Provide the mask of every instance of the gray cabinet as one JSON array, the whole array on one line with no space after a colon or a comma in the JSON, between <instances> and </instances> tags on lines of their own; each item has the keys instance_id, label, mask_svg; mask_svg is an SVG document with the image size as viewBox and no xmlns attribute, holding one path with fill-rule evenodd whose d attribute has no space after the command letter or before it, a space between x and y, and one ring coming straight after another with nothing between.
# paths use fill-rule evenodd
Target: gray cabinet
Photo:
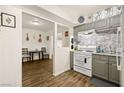
<instances>
[{"instance_id":1,"label":"gray cabinet","mask_svg":"<svg viewBox=\"0 0 124 93\"><path fill-rule=\"evenodd\" d=\"M118 27L120 26L120 16L122 15L117 15L113 16L109 18L104 19L96 21L94 24L96 30L106 29Z\"/></svg>"},{"instance_id":2,"label":"gray cabinet","mask_svg":"<svg viewBox=\"0 0 124 93\"><path fill-rule=\"evenodd\" d=\"M98 30L109 28L109 20L107 19L102 19L104 20L99 20L94 23L95 29Z\"/></svg>"},{"instance_id":3,"label":"gray cabinet","mask_svg":"<svg viewBox=\"0 0 124 93\"><path fill-rule=\"evenodd\" d=\"M104 79L115 83L118 84L119 84L120 80L120 71L117 70L117 66L116 63L117 65L116 61L116 57L114 56L109 56L103 55L93 54L92 59L92 74L96 76Z\"/></svg>"},{"instance_id":4,"label":"gray cabinet","mask_svg":"<svg viewBox=\"0 0 124 93\"><path fill-rule=\"evenodd\" d=\"M120 80L120 71L118 70L117 69L116 57L109 57L109 81L119 84Z\"/></svg>"},{"instance_id":5,"label":"gray cabinet","mask_svg":"<svg viewBox=\"0 0 124 93\"><path fill-rule=\"evenodd\" d=\"M120 17L120 15L116 15L114 16L109 18L109 22L110 28L116 27L120 26L120 20L121 22Z\"/></svg>"},{"instance_id":6,"label":"gray cabinet","mask_svg":"<svg viewBox=\"0 0 124 93\"><path fill-rule=\"evenodd\" d=\"M74 59L74 52L72 51L70 51L70 68L73 69Z\"/></svg>"},{"instance_id":7,"label":"gray cabinet","mask_svg":"<svg viewBox=\"0 0 124 93\"><path fill-rule=\"evenodd\" d=\"M94 23L86 23L88 24L84 24L77 26L74 27L74 31L84 31L94 29Z\"/></svg>"},{"instance_id":8,"label":"gray cabinet","mask_svg":"<svg viewBox=\"0 0 124 93\"><path fill-rule=\"evenodd\" d=\"M93 55L92 67L92 71L93 75L97 76L104 79L108 80L108 57L107 56Z\"/></svg>"},{"instance_id":9,"label":"gray cabinet","mask_svg":"<svg viewBox=\"0 0 124 93\"><path fill-rule=\"evenodd\" d=\"M90 23L79 25L74 27L74 30L77 31L83 31L87 30L94 29L97 31L110 30L108 29L114 28L120 26L120 20L121 22L120 17L122 15L117 15L104 19L100 20Z\"/></svg>"},{"instance_id":10,"label":"gray cabinet","mask_svg":"<svg viewBox=\"0 0 124 93\"><path fill-rule=\"evenodd\" d=\"M85 26L85 30L89 30L94 29L94 23L87 23Z\"/></svg>"},{"instance_id":11,"label":"gray cabinet","mask_svg":"<svg viewBox=\"0 0 124 93\"><path fill-rule=\"evenodd\" d=\"M103 61L94 60L93 63L93 75L95 75L104 79L108 79L108 63L107 63Z\"/></svg>"},{"instance_id":12,"label":"gray cabinet","mask_svg":"<svg viewBox=\"0 0 124 93\"><path fill-rule=\"evenodd\" d=\"M84 31L86 29L86 25L84 24L82 25L76 26L74 27L74 31Z\"/></svg>"}]
</instances>

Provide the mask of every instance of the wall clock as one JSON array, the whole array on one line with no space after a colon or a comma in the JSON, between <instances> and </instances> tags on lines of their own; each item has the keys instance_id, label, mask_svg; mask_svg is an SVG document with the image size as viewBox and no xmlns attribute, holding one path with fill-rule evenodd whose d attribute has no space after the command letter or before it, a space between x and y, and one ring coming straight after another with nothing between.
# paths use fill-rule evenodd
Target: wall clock
<instances>
[{"instance_id":1,"label":"wall clock","mask_svg":"<svg viewBox=\"0 0 124 93\"><path fill-rule=\"evenodd\" d=\"M83 23L85 19L83 16L80 16L78 19L79 24L80 23Z\"/></svg>"}]
</instances>

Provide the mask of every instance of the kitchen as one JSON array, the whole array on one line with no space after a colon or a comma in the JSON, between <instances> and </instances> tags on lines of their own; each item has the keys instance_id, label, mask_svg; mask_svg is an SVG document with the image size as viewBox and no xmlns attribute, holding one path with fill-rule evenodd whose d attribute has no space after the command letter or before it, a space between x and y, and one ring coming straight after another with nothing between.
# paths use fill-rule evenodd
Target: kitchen
<instances>
[{"instance_id":1,"label":"kitchen","mask_svg":"<svg viewBox=\"0 0 124 93\"><path fill-rule=\"evenodd\" d=\"M123 47L121 38L123 37L123 26L124 6L118 5L80 5L72 5L74 6L66 5L61 5L63 6L57 5L52 6L50 5L34 5L30 6L1 6L1 11L9 14L13 14L16 18L18 24L16 28L8 28L4 26L1 26L1 34L2 39L0 39L5 44L1 44L0 48L2 52L0 57L1 61L1 75L0 82L1 86L22 86L22 66L21 53L20 49L22 48L22 20L23 12L28 14L33 15L48 21L52 21L54 30L53 33L53 64L51 65L53 68L53 72L49 78L45 78L45 83L39 81L40 77L48 77L46 76L42 76L43 73L38 75L38 79L31 77L31 81L30 83L35 85L37 79L38 83L37 87L38 86L50 86L61 86L68 87L66 86L77 87L75 86L82 87L114 87L123 86L123 73L123 68L122 63L123 65L122 49ZM46 83L50 78L54 84ZM58 14L53 13L55 9L59 9ZM19 35L17 41L14 36L15 34ZM9 69L3 70L6 66L6 63ZM10 42L14 42L11 46L10 50ZM79 9L79 11L70 11L74 9L77 10ZM64 18L67 14L69 19ZM9 63L10 61L14 62L10 65ZM40 70L35 70L36 74ZM19 48L18 46L15 42L19 43ZM15 10L19 12L16 14ZM58 82L54 83L56 81L56 77ZM27 70L30 71L32 74L32 70ZM9 11L10 7L12 11ZM10 37L6 37L8 34ZM33 36L32 39L36 39ZM12 79L8 79L9 76ZM63 79L57 79L61 77ZM62 18L62 13L64 17ZM11 53L16 53L12 55ZM73 69L74 70L70 70L70 68ZM61 16L58 16L59 13ZM76 15L76 18L73 17ZM35 63L39 64L40 62ZM65 12L59 11L61 10ZM12 73L14 74L7 74ZM23 35L26 36L26 34ZM9 17L12 18L14 17ZM10 40L11 37L11 41Z\"/></svg>"},{"instance_id":2,"label":"kitchen","mask_svg":"<svg viewBox=\"0 0 124 93\"><path fill-rule=\"evenodd\" d=\"M96 86L105 87L120 86L120 79L121 61L121 46L122 40L121 41L122 36L121 31L120 25L121 27L121 6L115 6L95 13L91 16L88 18L92 20L90 23L87 23L80 25L74 27L74 44L72 44L74 47L70 53L71 67L75 71L79 72L90 77L91 77L91 82ZM81 15L78 20L79 22L86 19L84 19Z\"/></svg>"}]
</instances>

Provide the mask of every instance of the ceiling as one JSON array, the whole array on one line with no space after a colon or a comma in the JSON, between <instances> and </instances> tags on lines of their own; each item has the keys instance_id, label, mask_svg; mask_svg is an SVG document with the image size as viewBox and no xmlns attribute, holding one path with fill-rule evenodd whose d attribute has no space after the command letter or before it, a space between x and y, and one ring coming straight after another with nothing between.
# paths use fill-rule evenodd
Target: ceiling
<instances>
[{"instance_id":1,"label":"ceiling","mask_svg":"<svg viewBox=\"0 0 124 93\"><path fill-rule=\"evenodd\" d=\"M28 28L42 31L50 31L54 30L54 23L51 22L40 18L36 17L32 15L26 14L28 13L23 13L22 16L22 22L23 26L22 24L23 28ZM34 21L37 22L39 22L35 24Z\"/></svg>"},{"instance_id":2,"label":"ceiling","mask_svg":"<svg viewBox=\"0 0 124 93\"><path fill-rule=\"evenodd\" d=\"M54 29L54 23L51 22L40 18L36 17L32 15L30 15L28 14L23 12L22 17L23 28L36 29L34 30L46 31L44 32L49 31L53 31ZM66 31L70 28L66 28L68 27L62 25L58 25L58 32L61 32ZM34 24L33 22L35 21L39 23L38 24Z\"/></svg>"},{"instance_id":3,"label":"ceiling","mask_svg":"<svg viewBox=\"0 0 124 93\"><path fill-rule=\"evenodd\" d=\"M79 16L82 16L80 15L84 16L86 21L84 22L88 22L87 21L86 19L91 15L96 12L107 8L112 7L112 5L42 5L38 6L40 10L41 8L46 10L47 11L51 12L51 13L56 15L69 21L73 24L77 25L79 24L77 20ZM34 29L38 30L49 31L54 29L54 24L52 22L36 17L35 16L24 13L23 14L23 27L28 28ZM32 20L33 21L36 21L36 19L39 23L39 25L33 24Z\"/></svg>"},{"instance_id":4,"label":"ceiling","mask_svg":"<svg viewBox=\"0 0 124 93\"><path fill-rule=\"evenodd\" d=\"M83 16L89 18L87 17L98 11L108 8L114 6L112 5L40 5L39 7L43 8L44 9L57 15L64 18L65 19L75 24L78 24L78 21L77 20L79 16Z\"/></svg>"}]
</instances>

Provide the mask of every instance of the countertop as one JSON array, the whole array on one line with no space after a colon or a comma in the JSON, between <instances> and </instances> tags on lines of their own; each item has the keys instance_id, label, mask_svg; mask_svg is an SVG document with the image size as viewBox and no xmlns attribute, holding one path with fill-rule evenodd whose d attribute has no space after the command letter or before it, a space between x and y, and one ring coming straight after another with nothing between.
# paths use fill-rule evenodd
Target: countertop
<instances>
[{"instance_id":1,"label":"countertop","mask_svg":"<svg viewBox=\"0 0 124 93\"><path fill-rule=\"evenodd\" d=\"M111 56L117 56L117 54L113 53L98 53L94 52L96 53L92 52L92 54L102 55ZM79 51L75 50L70 52L82 52L83 54L83 51ZM120 54L119 56L121 56Z\"/></svg>"},{"instance_id":2,"label":"countertop","mask_svg":"<svg viewBox=\"0 0 124 93\"><path fill-rule=\"evenodd\" d=\"M113 53L91 53L94 54L102 55L113 56L117 56L117 54ZM121 56L120 54L119 56Z\"/></svg>"}]
</instances>

